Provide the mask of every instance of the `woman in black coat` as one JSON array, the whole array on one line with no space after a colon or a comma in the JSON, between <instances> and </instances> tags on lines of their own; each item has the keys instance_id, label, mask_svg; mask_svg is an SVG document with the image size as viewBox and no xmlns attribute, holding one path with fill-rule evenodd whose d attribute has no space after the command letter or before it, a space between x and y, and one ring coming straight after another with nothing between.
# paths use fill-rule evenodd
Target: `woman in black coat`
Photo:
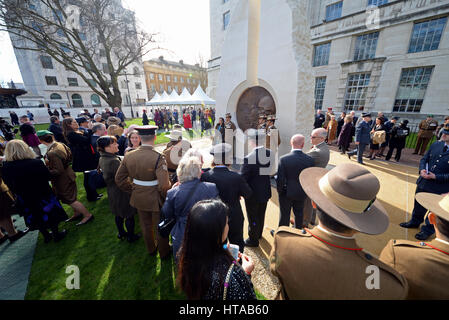
<instances>
[{"instance_id":1,"label":"woman in black coat","mask_svg":"<svg viewBox=\"0 0 449 320\"><path fill-rule=\"evenodd\" d=\"M95 191L97 190L91 188L89 184L89 174L84 172L88 171L96 170L98 166L98 159L91 143L90 135L82 132L78 130L79 128L77 121L72 118L67 118L62 121L63 133L65 138L72 152L73 159L72 168L75 172L83 172L84 174L84 187L86 191L88 201L92 202L98 200L101 196Z\"/></svg>"},{"instance_id":2,"label":"woman in black coat","mask_svg":"<svg viewBox=\"0 0 449 320\"><path fill-rule=\"evenodd\" d=\"M35 159L35 155L23 141L17 140L13 140L7 144L5 152L5 162L3 166L3 179L7 186L17 197L16 207L24 216L25 223L30 230L38 230L43 234L46 244L52 239L59 241L66 236L66 230L58 232L58 224L68 218L64 210L54 194L49 184L51 177L49 170L41 160ZM52 230L52 234L48 233L48 229Z\"/></svg>"},{"instance_id":3,"label":"woman in black coat","mask_svg":"<svg viewBox=\"0 0 449 320\"><path fill-rule=\"evenodd\" d=\"M352 141L352 128L353 130L352 117L350 116L346 116L344 120L344 124L338 137L338 145L340 150L343 155L347 151L348 151L350 144Z\"/></svg>"},{"instance_id":4,"label":"woman in black coat","mask_svg":"<svg viewBox=\"0 0 449 320\"><path fill-rule=\"evenodd\" d=\"M345 123L346 113L344 112L343 111L337 121L338 125L337 126L337 136L338 138L340 134L343 127Z\"/></svg>"}]
</instances>

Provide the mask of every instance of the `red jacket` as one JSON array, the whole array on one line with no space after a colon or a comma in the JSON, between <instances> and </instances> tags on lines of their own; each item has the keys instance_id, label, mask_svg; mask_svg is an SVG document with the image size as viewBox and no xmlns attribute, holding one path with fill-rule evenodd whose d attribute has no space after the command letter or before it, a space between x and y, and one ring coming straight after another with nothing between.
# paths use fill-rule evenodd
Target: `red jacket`
<instances>
[{"instance_id":1,"label":"red jacket","mask_svg":"<svg viewBox=\"0 0 449 320\"><path fill-rule=\"evenodd\" d=\"M192 128L192 124L190 115L188 114L184 114L183 116L184 124L184 128L186 129L190 129Z\"/></svg>"}]
</instances>

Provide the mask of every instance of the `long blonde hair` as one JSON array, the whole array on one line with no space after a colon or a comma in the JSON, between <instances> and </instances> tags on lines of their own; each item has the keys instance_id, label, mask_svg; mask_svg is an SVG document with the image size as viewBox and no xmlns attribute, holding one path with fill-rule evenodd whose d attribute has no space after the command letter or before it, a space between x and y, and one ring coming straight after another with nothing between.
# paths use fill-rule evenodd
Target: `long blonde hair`
<instances>
[{"instance_id":1,"label":"long blonde hair","mask_svg":"<svg viewBox=\"0 0 449 320\"><path fill-rule=\"evenodd\" d=\"M27 144L21 140L12 140L7 143L5 150L5 160L9 162L14 161L29 159L35 159L37 156Z\"/></svg>"}]
</instances>

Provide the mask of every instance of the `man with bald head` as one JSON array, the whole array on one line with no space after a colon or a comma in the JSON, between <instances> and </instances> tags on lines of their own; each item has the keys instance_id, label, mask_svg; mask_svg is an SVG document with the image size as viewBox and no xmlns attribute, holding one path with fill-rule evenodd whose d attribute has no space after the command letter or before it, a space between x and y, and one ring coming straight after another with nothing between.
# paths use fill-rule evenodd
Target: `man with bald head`
<instances>
[{"instance_id":1,"label":"man with bald head","mask_svg":"<svg viewBox=\"0 0 449 320\"><path fill-rule=\"evenodd\" d=\"M289 226L290 216L292 208L295 216L295 227L299 229L303 227L303 213L304 203L306 196L299 181L299 174L305 169L314 166L314 159L302 152L305 142L305 136L298 134L292 137L290 142L292 149L290 153L280 158L279 162L277 178L277 189L279 196L280 216L279 223L279 227L284 226Z\"/></svg>"}]
</instances>

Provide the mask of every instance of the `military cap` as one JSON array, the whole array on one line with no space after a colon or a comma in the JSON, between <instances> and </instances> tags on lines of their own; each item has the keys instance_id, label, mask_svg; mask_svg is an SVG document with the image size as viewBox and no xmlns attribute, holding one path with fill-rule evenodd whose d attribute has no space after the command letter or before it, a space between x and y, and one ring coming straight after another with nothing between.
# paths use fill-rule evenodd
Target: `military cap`
<instances>
[{"instance_id":1,"label":"military cap","mask_svg":"<svg viewBox=\"0 0 449 320\"><path fill-rule=\"evenodd\" d=\"M443 129L442 134L449 135L449 125L447 125L443 127Z\"/></svg>"},{"instance_id":2,"label":"military cap","mask_svg":"<svg viewBox=\"0 0 449 320\"><path fill-rule=\"evenodd\" d=\"M48 135L53 135L53 133L47 130L39 130L41 131L37 131L36 134L39 138L40 137Z\"/></svg>"},{"instance_id":3,"label":"military cap","mask_svg":"<svg viewBox=\"0 0 449 320\"><path fill-rule=\"evenodd\" d=\"M439 217L449 222L449 195L441 195L430 193L426 193L417 193L415 197L418 203L422 205L425 208L432 212Z\"/></svg>"},{"instance_id":4,"label":"military cap","mask_svg":"<svg viewBox=\"0 0 449 320\"><path fill-rule=\"evenodd\" d=\"M268 121L273 121L277 120L275 115L269 115L267 118Z\"/></svg>"},{"instance_id":5,"label":"military cap","mask_svg":"<svg viewBox=\"0 0 449 320\"><path fill-rule=\"evenodd\" d=\"M145 126L143 126L135 127L135 130L138 131L139 135L142 136L147 136L156 135L156 131L158 128L157 126L149 125Z\"/></svg>"},{"instance_id":6,"label":"military cap","mask_svg":"<svg viewBox=\"0 0 449 320\"><path fill-rule=\"evenodd\" d=\"M178 141L182 139L182 131L178 130L173 130L169 136L167 137L172 141Z\"/></svg>"},{"instance_id":7,"label":"military cap","mask_svg":"<svg viewBox=\"0 0 449 320\"><path fill-rule=\"evenodd\" d=\"M76 118L76 122L79 124L81 124L89 121L84 117L78 117L80 118Z\"/></svg>"},{"instance_id":8,"label":"military cap","mask_svg":"<svg viewBox=\"0 0 449 320\"><path fill-rule=\"evenodd\" d=\"M226 115L224 116L232 118L231 113L226 113Z\"/></svg>"},{"instance_id":9,"label":"military cap","mask_svg":"<svg viewBox=\"0 0 449 320\"><path fill-rule=\"evenodd\" d=\"M232 151L233 150L231 145L226 143L220 143L210 148L210 154L213 155L218 155L231 153Z\"/></svg>"},{"instance_id":10,"label":"military cap","mask_svg":"<svg viewBox=\"0 0 449 320\"><path fill-rule=\"evenodd\" d=\"M396 116L392 118L394 119L393 120L399 121L398 120L401 118Z\"/></svg>"},{"instance_id":11,"label":"military cap","mask_svg":"<svg viewBox=\"0 0 449 320\"><path fill-rule=\"evenodd\" d=\"M259 114L259 119L267 119L267 115L263 114L261 114L260 116Z\"/></svg>"},{"instance_id":12,"label":"military cap","mask_svg":"<svg viewBox=\"0 0 449 320\"><path fill-rule=\"evenodd\" d=\"M370 117L371 119L371 113L365 112L363 113L362 114L362 118L366 117Z\"/></svg>"}]
</instances>

